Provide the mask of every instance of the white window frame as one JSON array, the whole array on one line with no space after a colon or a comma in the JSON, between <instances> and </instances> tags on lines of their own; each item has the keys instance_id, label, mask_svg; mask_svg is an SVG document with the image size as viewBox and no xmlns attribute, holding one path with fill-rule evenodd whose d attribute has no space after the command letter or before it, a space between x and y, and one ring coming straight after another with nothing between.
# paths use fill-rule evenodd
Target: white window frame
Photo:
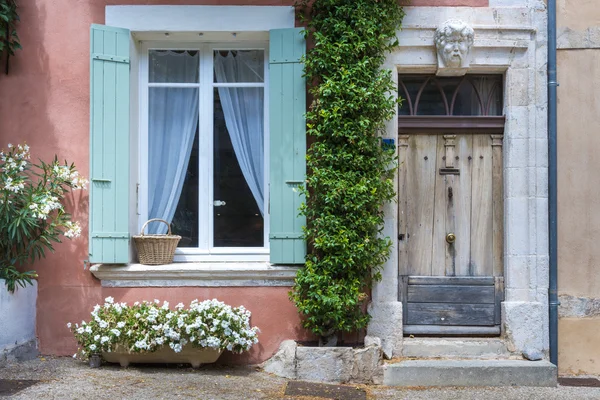
<instances>
[{"instance_id":1,"label":"white window frame","mask_svg":"<svg viewBox=\"0 0 600 400\"><path fill-rule=\"evenodd\" d=\"M138 215L137 225L139 230L148 218L148 129L148 93L150 87L175 87L198 88L199 98L199 132L200 138L199 171L204 172L204 178L200 179L199 194L199 242L197 248L177 248L174 262L231 261L269 261L269 198L268 194L269 180L269 171L268 64L268 41L213 41L181 42L164 40L141 42L139 65L139 108L138 112L139 136L138 147L139 161ZM263 242L264 247L213 247L214 219L213 170L214 162L213 155L214 87L264 87L264 186L265 190ZM199 83L149 83L148 68L149 50L199 50ZM213 77L214 55L214 50L264 50L264 83L215 83Z\"/></svg>"}]
</instances>

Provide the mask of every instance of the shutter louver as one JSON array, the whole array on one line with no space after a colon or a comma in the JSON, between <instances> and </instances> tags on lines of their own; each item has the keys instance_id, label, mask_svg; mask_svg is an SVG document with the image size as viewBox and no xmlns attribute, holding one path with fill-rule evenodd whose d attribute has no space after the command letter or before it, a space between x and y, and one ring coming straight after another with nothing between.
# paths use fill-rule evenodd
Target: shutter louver
<instances>
[{"instance_id":1,"label":"shutter louver","mask_svg":"<svg viewBox=\"0 0 600 400\"><path fill-rule=\"evenodd\" d=\"M306 86L301 58L305 53L306 46L301 28L270 30L269 81L270 149L270 257L271 263L284 264L305 264L306 246L303 236L302 228L306 222L305 216L299 216L299 208L304 198L295 188L304 185L306 170L306 124L305 120L306 102Z\"/></svg>"},{"instance_id":2,"label":"shutter louver","mask_svg":"<svg viewBox=\"0 0 600 400\"><path fill-rule=\"evenodd\" d=\"M130 236L128 231L129 209L129 97L130 90L129 79L130 68L129 64L130 32L126 29L116 28L99 25L91 25L90 98L90 155L91 159L90 174L90 215L89 262L94 263L128 263L130 259Z\"/></svg>"}]
</instances>

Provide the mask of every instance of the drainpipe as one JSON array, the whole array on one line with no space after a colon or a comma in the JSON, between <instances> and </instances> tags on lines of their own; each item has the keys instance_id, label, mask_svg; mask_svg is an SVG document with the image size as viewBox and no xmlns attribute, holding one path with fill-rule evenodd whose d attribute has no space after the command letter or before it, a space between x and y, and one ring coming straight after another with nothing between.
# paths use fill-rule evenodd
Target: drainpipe
<instances>
[{"instance_id":1,"label":"drainpipe","mask_svg":"<svg viewBox=\"0 0 600 400\"><path fill-rule=\"evenodd\" d=\"M548 175L548 210L549 232L549 294L548 298L549 304L549 330L550 360L552 364L558 365L558 308L559 304L557 290L557 172L557 55L556 32L556 0L548 0L548 61L547 65L548 71Z\"/></svg>"}]
</instances>

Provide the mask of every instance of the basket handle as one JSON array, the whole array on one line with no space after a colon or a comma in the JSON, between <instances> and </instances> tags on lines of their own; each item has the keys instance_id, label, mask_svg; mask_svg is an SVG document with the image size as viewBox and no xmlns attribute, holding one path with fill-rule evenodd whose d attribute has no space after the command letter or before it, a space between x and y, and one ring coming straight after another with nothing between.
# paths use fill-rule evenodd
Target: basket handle
<instances>
[{"instance_id":1,"label":"basket handle","mask_svg":"<svg viewBox=\"0 0 600 400\"><path fill-rule=\"evenodd\" d=\"M162 219L158 218L154 218L149 220L142 226L142 228L140 234L142 236L144 236L144 231L146 227L149 223L154 221L158 221L162 222L166 224L168 228L168 235L171 235L171 228L170 224L166 221Z\"/></svg>"}]
</instances>

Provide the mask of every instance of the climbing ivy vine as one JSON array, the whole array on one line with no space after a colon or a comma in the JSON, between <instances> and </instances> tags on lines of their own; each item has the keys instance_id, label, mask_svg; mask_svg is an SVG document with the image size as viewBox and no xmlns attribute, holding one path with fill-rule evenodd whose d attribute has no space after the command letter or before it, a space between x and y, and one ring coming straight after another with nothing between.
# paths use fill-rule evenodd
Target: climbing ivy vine
<instances>
[{"instance_id":1,"label":"climbing ivy vine","mask_svg":"<svg viewBox=\"0 0 600 400\"><path fill-rule=\"evenodd\" d=\"M5 73L8 74L9 68L9 58L15 54L15 50L22 48L16 30L16 24L19 20L16 2L15 0L0 0L0 58L5 55Z\"/></svg>"},{"instance_id":2,"label":"climbing ivy vine","mask_svg":"<svg viewBox=\"0 0 600 400\"><path fill-rule=\"evenodd\" d=\"M306 200L300 209L309 221L304 233L309 246L305 267L298 272L291 296L304 319L304 325L326 341L343 331L352 331L365 327L369 320L365 305L373 280L381 279L380 269L389 256L392 240L381 235L384 219L382 205L394 198L395 151L383 146L380 136L386 121L394 116L397 100L391 94L395 89L390 70L381 69L387 53L397 46L396 33L405 14L396 0L300 0L297 5L307 20L307 35L313 46L305 57L305 73L313 100L307 115L307 133L313 140L307 154L307 179Z\"/></svg>"}]
</instances>

